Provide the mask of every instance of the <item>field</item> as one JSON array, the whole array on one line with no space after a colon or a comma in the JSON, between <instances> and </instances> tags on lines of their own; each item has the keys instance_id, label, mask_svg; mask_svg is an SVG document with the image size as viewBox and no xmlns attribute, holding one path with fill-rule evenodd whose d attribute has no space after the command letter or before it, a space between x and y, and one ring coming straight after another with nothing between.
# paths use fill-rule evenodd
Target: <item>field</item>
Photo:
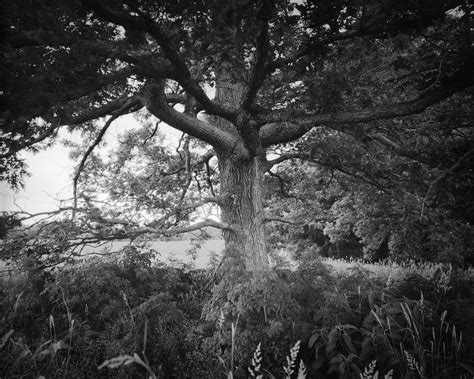
<instances>
[{"instance_id":1,"label":"field","mask_svg":"<svg viewBox=\"0 0 474 379\"><path fill-rule=\"evenodd\" d=\"M166 263L176 263L180 262L191 265L197 269L203 269L207 267L212 256L221 252L224 246L224 241L221 239L211 239L207 240L199 241L199 245L196 248L191 240L154 241L150 243L146 246L157 253L156 259ZM85 255L100 255L112 253L123 249L128 243L128 241L116 241L104 245L99 249L85 251Z\"/></svg>"}]
</instances>

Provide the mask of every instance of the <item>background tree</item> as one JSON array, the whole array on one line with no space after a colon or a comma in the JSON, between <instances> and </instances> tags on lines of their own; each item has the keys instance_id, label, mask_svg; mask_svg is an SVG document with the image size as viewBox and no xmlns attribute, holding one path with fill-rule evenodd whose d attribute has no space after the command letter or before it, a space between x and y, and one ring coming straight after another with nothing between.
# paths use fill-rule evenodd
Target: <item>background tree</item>
<instances>
[{"instance_id":1,"label":"background tree","mask_svg":"<svg viewBox=\"0 0 474 379\"><path fill-rule=\"evenodd\" d=\"M45 2L16 1L4 5L5 39L2 50L2 160L7 181L16 184L21 163L16 154L53 138L62 126L81 131L89 142L74 178L74 200L68 225L70 235L99 239L160 234L170 226L177 232L209 225L223 230L227 252L237 252L246 270L257 271L268 268L265 223L278 218L264 212L264 174L285 160L309 157L319 164L343 170L369 182L378 177L377 164L366 170L365 160L383 165L375 152L366 157L357 150L342 150L350 140L377 146L380 155L385 151L433 165L415 143L424 136L426 126L443 128L469 130L428 108L452 98L463 104L473 84L469 5L462 1L335 1L327 2L255 1L201 2L101 1L85 0L56 5ZM97 176L97 170L105 165L92 154L113 121L122 115L144 111L185 134L181 150L167 160L170 152L152 145L153 129L145 122L145 132L126 137L124 157L116 156L117 177L106 180ZM433 188L472 160L470 133L455 139L449 168L437 167L444 175L427 189L423 209L434 200ZM98 206L98 197L89 198L87 190L94 181L98 190L129 204L151 196L141 219L118 214L118 210ZM221 221L208 220L193 226L180 224L186 211L212 201L221 208ZM154 169L138 171L138 178L126 178L124 163L133 158L155 165ZM200 191L191 185L193 175L206 177L206 196L195 202L189 199ZM168 182L163 164L182 175L177 182ZM190 151L191 137L202 142L198 149ZM218 187L214 188L211 172L218 170ZM266 159L270 151L281 153L276 159ZM108 117L101 128L93 121ZM357 191L352 191L354 200L361 201ZM209 163L212 155L218 160Z\"/></svg>"}]
</instances>

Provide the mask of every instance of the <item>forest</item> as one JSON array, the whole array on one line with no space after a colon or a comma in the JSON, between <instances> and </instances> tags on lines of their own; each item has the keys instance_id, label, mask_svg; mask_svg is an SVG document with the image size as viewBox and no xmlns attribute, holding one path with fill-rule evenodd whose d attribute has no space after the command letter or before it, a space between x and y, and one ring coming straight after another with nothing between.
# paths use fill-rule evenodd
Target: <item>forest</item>
<instances>
[{"instance_id":1,"label":"forest","mask_svg":"<svg viewBox=\"0 0 474 379\"><path fill-rule=\"evenodd\" d=\"M0 274L0 378L474 378L474 141L473 114L474 64L472 4L461 0L226 0L174 0L72 0L65 2L13 0L1 4L0 180L19 192L30 174L24 154L50 150L56 144L66 145L76 166L70 177L71 194L53 209L39 213L0 210L0 260L7 266ZM188 262L165 262L152 243L178 239L192 237ZM200 244L215 237L223 240L224 248L212 256L205 268L195 266ZM131 124L113 144L107 139L113 125L126 118ZM122 248L112 253L103 248L110 241L120 241ZM177 137L172 143L163 126L171 127ZM86 255L87 248L104 253L98 256Z\"/></svg>"}]
</instances>

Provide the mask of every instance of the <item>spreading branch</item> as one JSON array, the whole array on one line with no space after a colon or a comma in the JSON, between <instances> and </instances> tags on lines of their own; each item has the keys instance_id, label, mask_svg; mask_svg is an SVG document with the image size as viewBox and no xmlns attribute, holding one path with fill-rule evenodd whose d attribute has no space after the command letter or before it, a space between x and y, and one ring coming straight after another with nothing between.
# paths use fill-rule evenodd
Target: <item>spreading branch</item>
<instances>
[{"instance_id":1,"label":"spreading branch","mask_svg":"<svg viewBox=\"0 0 474 379\"><path fill-rule=\"evenodd\" d=\"M21 115L14 117L9 117L1 124L11 130L18 130L22 128L26 122L25 120L30 120L36 117L41 117L55 126L52 126L38 137L23 142L20 147L5 154L12 155L22 148L27 147L39 142L52 135L55 129L61 125L79 123L105 115L99 112L99 116L96 116L97 108L84 112L83 115L91 115L84 118L78 117L77 121L70 117L66 116L68 112L63 108L56 108L58 104L62 104L80 99L85 99L95 94L99 91L111 85L121 82L135 73L134 68L128 67L102 76L94 80L78 83L70 87L60 88L56 87L49 91L44 91L29 95L26 100L23 95L13 95L8 100L8 106L12 108L23 107ZM102 110L110 113L110 107L98 107ZM60 118L53 116L54 113L61 114ZM7 115L12 116L10 110Z\"/></svg>"},{"instance_id":2,"label":"spreading branch","mask_svg":"<svg viewBox=\"0 0 474 379\"><path fill-rule=\"evenodd\" d=\"M131 29L145 32L152 36L159 44L164 54L174 67L176 75L176 79L183 88L201 104L207 113L222 117L230 121L234 120L236 115L236 110L228 106L223 105L210 99L196 81L192 77L191 73L182 55L174 47L175 45L171 40L170 36L151 18L145 14L136 6L129 2L127 6L131 7L136 15L132 15L122 10L111 9L99 2L94 0L84 0L84 3L103 18L111 22Z\"/></svg>"},{"instance_id":3,"label":"spreading branch","mask_svg":"<svg viewBox=\"0 0 474 379\"><path fill-rule=\"evenodd\" d=\"M143 107L141 96L141 94L137 94L132 96L127 95L108 102L103 105L89 109L83 112L77 114L66 109L61 110L60 117L53 119L61 125L77 125L119 112L123 114L136 112ZM165 100L171 104L183 103L183 95L173 93L165 95Z\"/></svg>"},{"instance_id":4,"label":"spreading branch","mask_svg":"<svg viewBox=\"0 0 474 379\"><path fill-rule=\"evenodd\" d=\"M276 144L289 142L301 137L314 127L324 124L329 126L334 125L343 125L346 129L352 125L360 123L406 116L421 113L428 107L441 101L458 92L470 87L474 84L474 78L471 73L470 77L454 82L450 87L440 87L428 94L422 95L414 100L379 106L361 110L351 110L332 113L310 114L297 115L292 112L284 115L274 115L275 122L264 125L260 130L260 136L262 141L262 145L267 147ZM267 120L271 120L273 116L267 116ZM295 122L295 119L300 121Z\"/></svg>"},{"instance_id":5,"label":"spreading branch","mask_svg":"<svg viewBox=\"0 0 474 379\"><path fill-rule=\"evenodd\" d=\"M148 227L155 228L164 224L165 221L174 216L178 213L185 211L193 210L210 203L220 204L223 198L217 197L207 197L200 200L200 201L188 204L181 204L177 207L174 208L174 209L158 219L153 221L146 225Z\"/></svg>"},{"instance_id":6,"label":"spreading branch","mask_svg":"<svg viewBox=\"0 0 474 379\"><path fill-rule=\"evenodd\" d=\"M285 217L273 216L267 216L264 218L264 222L277 222L290 224L295 225L300 225L304 223L303 221L299 220L290 219Z\"/></svg>"},{"instance_id":7,"label":"spreading branch","mask_svg":"<svg viewBox=\"0 0 474 379\"><path fill-rule=\"evenodd\" d=\"M49 125L47 129L46 129L41 133L38 136L24 140L20 143L16 143L15 145L10 147L7 152L0 154L0 158L6 158L10 157L14 155L19 151L26 149L38 143L43 141L47 138L53 136L57 131L59 127L59 123L55 122Z\"/></svg>"},{"instance_id":8,"label":"spreading branch","mask_svg":"<svg viewBox=\"0 0 474 379\"><path fill-rule=\"evenodd\" d=\"M424 157L420 154L409 150L404 148L394 141L387 137L381 134L377 133L368 133L367 137L387 147L398 155L404 157L414 160L427 165L431 166L434 164L431 160Z\"/></svg>"},{"instance_id":9,"label":"spreading branch","mask_svg":"<svg viewBox=\"0 0 474 379\"><path fill-rule=\"evenodd\" d=\"M169 229L156 229L151 227L147 227L139 228L134 231L134 234L144 234L167 235L167 236L172 235L180 234L202 229L206 227L211 227L222 230L226 230L233 231L234 229L231 225L221 222L210 219L205 220L188 226L177 227Z\"/></svg>"},{"instance_id":10,"label":"spreading branch","mask_svg":"<svg viewBox=\"0 0 474 379\"><path fill-rule=\"evenodd\" d=\"M445 16L446 12L459 6L459 1L455 0L451 0L445 2L437 7L433 7L430 12L425 14L423 18L413 17L406 17L403 19L397 19L392 22L393 16L381 14L374 18L369 15L363 14L358 22L358 25L352 30L345 31L330 35L317 38L308 38L302 43L298 49L288 56L277 59L267 64L265 71L268 73L272 73L278 68L284 67L295 62L299 59L305 56L318 54L325 47L331 44L351 39L369 36L376 36L380 38L390 37L394 33L399 33L414 29L419 29L437 19ZM339 30L344 28L337 28Z\"/></svg>"},{"instance_id":11,"label":"spreading branch","mask_svg":"<svg viewBox=\"0 0 474 379\"><path fill-rule=\"evenodd\" d=\"M154 115L171 126L183 132L201 140L209 144L218 149L229 151L233 151L236 153L244 156L248 154L246 149L239 137L196 118L177 111L169 106L164 90L164 84L162 81L159 85L155 84L148 84L143 92L142 98L143 102L149 111Z\"/></svg>"},{"instance_id":12,"label":"spreading branch","mask_svg":"<svg viewBox=\"0 0 474 379\"><path fill-rule=\"evenodd\" d=\"M46 220L53 218L66 212L87 212L87 209L83 208L67 207L61 207L52 211L47 211L39 212L35 213L27 212L23 210L11 213L11 215L17 219L21 223L35 219L39 220L38 222L33 224L30 222L28 227L24 228L26 229L34 227L38 223L44 222Z\"/></svg>"},{"instance_id":13,"label":"spreading branch","mask_svg":"<svg viewBox=\"0 0 474 379\"><path fill-rule=\"evenodd\" d=\"M288 160L297 159L338 171L344 174L355 178L376 188L381 191L386 192L386 190L379 182L372 178L349 170L348 168L343 167L340 162L327 162L323 160L319 160L312 156L308 154L302 153L295 153L293 154L285 154L267 162L269 168L277 164L282 163ZM269 171L272 176L276 175Z\"/></svg>"},{"instance_id":14,"label":"spreading branch","mask_svg":"<svg viewBox=\"0 0 474 379\"><path fill-rule=\"evenodd\" d=\"M103 105L90 109L80 113L75 113L66 109L61 110L58 119L61 125L77 125L103 117L114 114L117 112L123 112L120 114L125 114L125 112L134 112L143 107L139 97L137 96L124 96L108 102Z\"/></svg>"}]
</instances>

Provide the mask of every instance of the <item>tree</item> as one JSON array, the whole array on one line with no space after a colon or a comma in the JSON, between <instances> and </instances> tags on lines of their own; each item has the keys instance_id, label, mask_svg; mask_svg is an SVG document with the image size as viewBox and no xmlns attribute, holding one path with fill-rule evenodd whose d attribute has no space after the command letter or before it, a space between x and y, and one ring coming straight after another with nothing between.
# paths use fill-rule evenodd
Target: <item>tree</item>
<instances>
[{"instance_id":1,"label":"tree","mask_svg":"<svg viewBox=\"0 0 474 379\"><path fill-rule=\"evenodd\" d=\"M207 149L197 163L209 166L209 156L216 156L219 176L219 193L192 204L181 198L175 204L181 212L211 201L221 208L221 222L207 220L198 225L222 228L227 250L238 253L248 271L266 270L268 266L265 223L277 218L265 214L263 177L273 166L296 156L285 154L274 160L266 159L270 150L306 136L317 127L381 141L394 148L383 128L373 128L370 134L363 126L381 120L402 120L473 86L468 3L461 1L311 1L303 2L258 0L152 2L147 0L118 2L87 0L56 4L24 1L10 2L4 6L5 39L2 51L2 77L5 87L2 96L2 159L10 174L16 169L8 163L18 164L17 153L54 137L62 126L89 132L90 141L74 179L76 189L86 162L114 120L121 116L144 109L159 120L184 133L188 145L191 137L203 142ZM103 224L126 225L128 235L162 233L162 217L144 223L94 216ZM72 216L82 211L90 202L75 190ZM94 121L107 116L107 120L99 132ZM191 153L182 162L188 175ZM189 186L187 177L182 177L181 188ZM90 219L93 213L90 208L82 215ZM174 226L181 220L174 211ZM178 226L176 231L190 230ZM170 212L161 215L169 219ZM176 104L183 104L181 112Z\"/></svg>"},{"instance_id":2,"label":"tree","mask_svg":"<svg viewBox=\"0 0 474 379\"><path fill-rule=\"evenodd\" d=\"M462 147L465 142L464 136L451 138L445 133L455 131L451 126L443 131L430 130L425 123L427 137L419 140L416 147L416 153L425 163L395 154L374 141L362 143L353 137L336 132L315 130L307 140L299 143L320 147L312 155L299 153L297 162L288 161L274 169L269 180L280 187L280 191L272 195L272 211L284 213L287 218L298 218L304 222L304 226L287 224L275 226L272 235L274 241L279 242L280 236L295 243L303 251L316 247L321 254L333 256L363 256L368 259L392 258L440 262L472 263L471 247L474 235L472 202L468 200L473 188L472 160L456 151L471 151L470 145ZM400 131L396 137L397 144L406 137ZM405 144L406 152L414 153L410 145ZM457 124L456 134L464 129ZM462 117L458 108L457 116Z\"/></svg>"}]
</instances>

